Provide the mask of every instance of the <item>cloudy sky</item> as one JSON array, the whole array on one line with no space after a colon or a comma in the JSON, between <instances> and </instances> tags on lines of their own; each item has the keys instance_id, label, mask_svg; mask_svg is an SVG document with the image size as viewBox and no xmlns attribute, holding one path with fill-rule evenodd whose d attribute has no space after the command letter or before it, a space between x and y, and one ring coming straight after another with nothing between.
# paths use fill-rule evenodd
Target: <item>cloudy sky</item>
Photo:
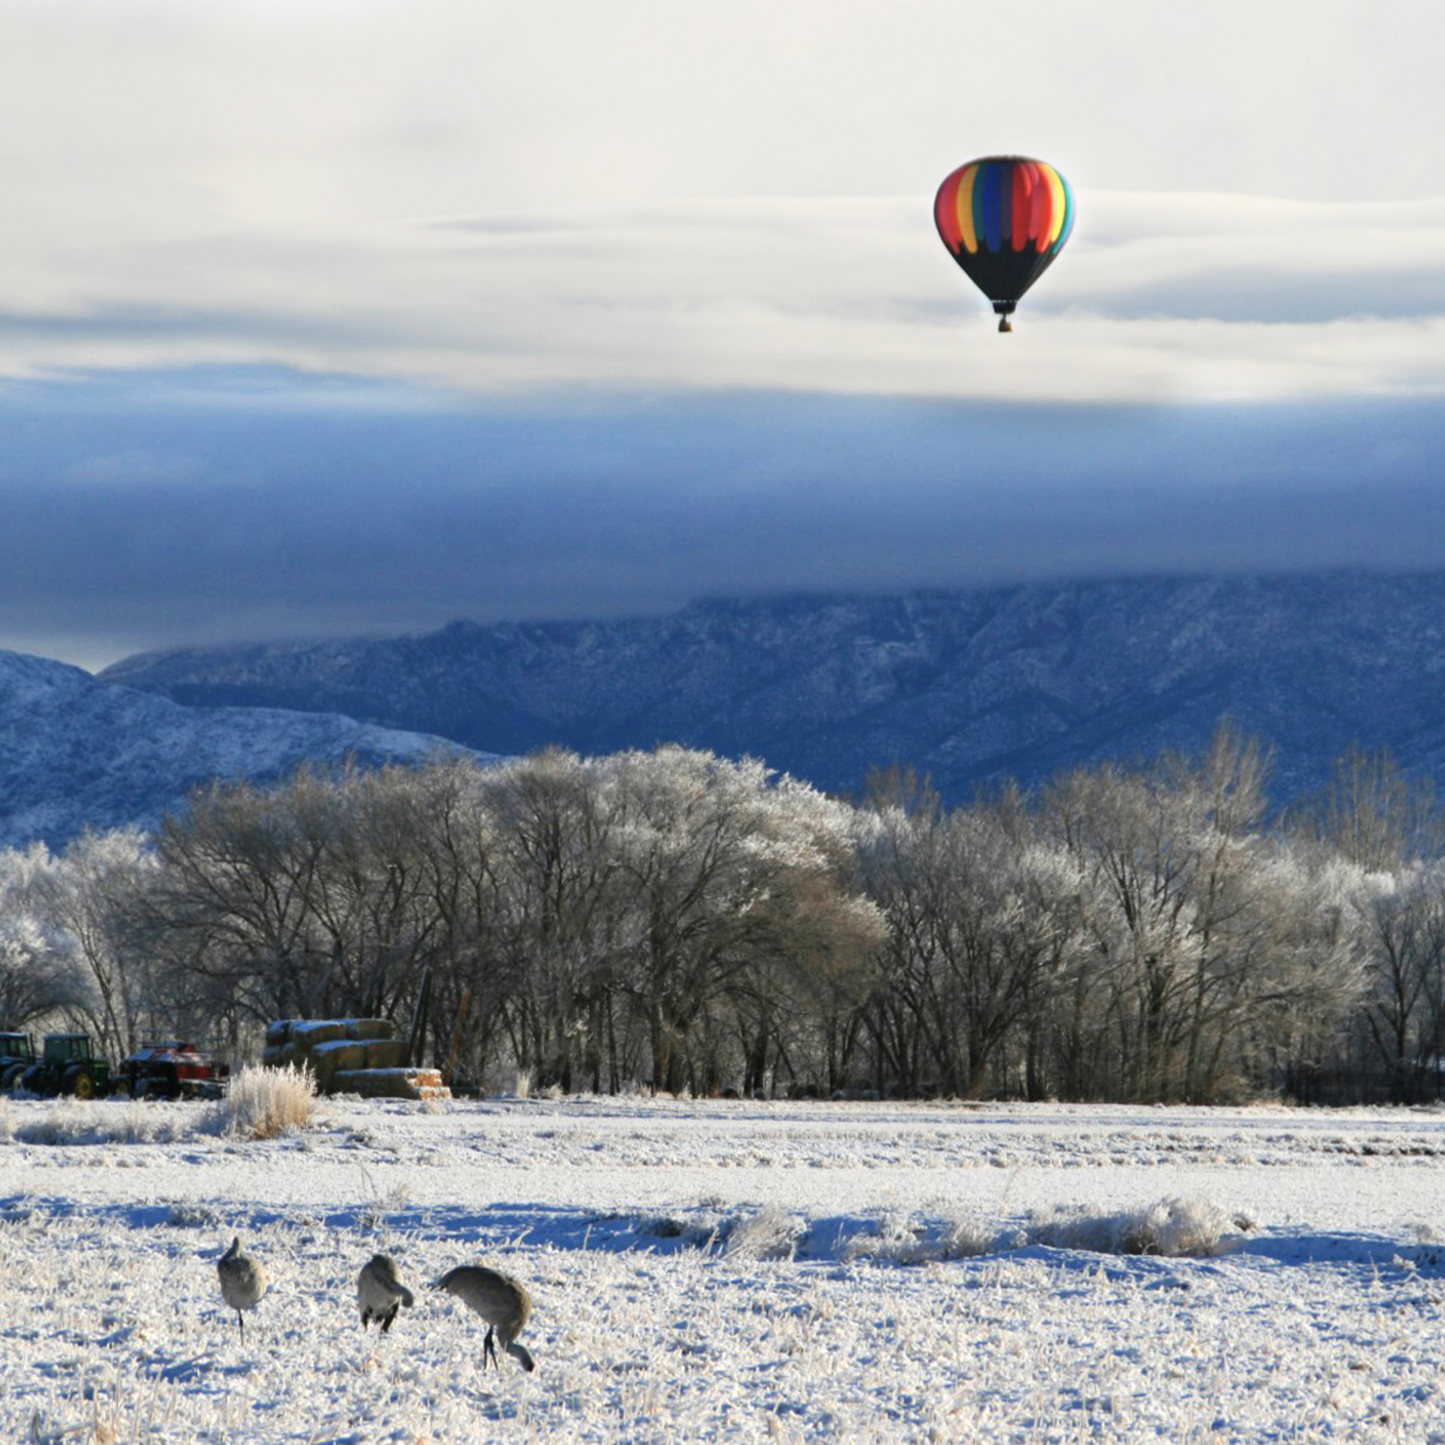
<instances>
[{"instance_id":1,"label":"cloudy sky","mask_svg":"<svg viewBox=\"0 0 1445 1445\"><path fill-rule=\"evenodd\" d=\"M1028 8L928 0L0 0L0 645L97 666L139 648L238 637L422 630L450 620L660 611L705 593L965 585L1124 571L1445 566L1445 85L1445 8L1435 0L1035 0ZM1074 238L1003 336L932 230L933 190L956 164L997 151L1041 155L1069 177L1079 204Z\"/></svg>"}]
</instances>

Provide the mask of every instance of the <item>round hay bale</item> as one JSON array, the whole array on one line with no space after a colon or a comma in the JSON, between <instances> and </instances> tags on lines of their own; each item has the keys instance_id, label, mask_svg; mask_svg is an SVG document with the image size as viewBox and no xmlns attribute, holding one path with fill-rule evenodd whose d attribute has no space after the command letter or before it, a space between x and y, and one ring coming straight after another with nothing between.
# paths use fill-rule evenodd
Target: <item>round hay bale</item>
<instances>
[{"instance_id":1,"label":"round hay bale","mask_svg":"<svg viewBox=\"0 0 1445 1445\"><path fill-rule=\"evenodd\" d=\"M345 1039L321 1043L311 1052L310 1065L316 1074L318 1090L322 1092L332 1092L336 1089L335 1076L341 1072L364 1068L366 1061L366 1044Z\"/></svg>"},{"instance_id":2,"label":"round hay bale","mask_svg":"<svg viewBox=\"0 0 1445 1445\"><path fill-rule=\"evenodd\" d=\"M391 1020L381 1018L360 1018L349 1021L350 1037L359 1040L389 1040L394 1037L395 1027Z\"/></svg>"},{"instance_id":3,"label":"round hay bale","mask_svg":"<svg viewBox=\"0 0 1445 1445\"><path fill-rule=\"evenodd\" d=\"M320 1044L349 1038L348 1022L344 1020L296 1020L291 1022L290 1037L292 1041L312 1049Z\"/></svg>"},{"instance_id":4,"label":"round hay bale","mask_svg":"<svg viewBox=\"0 0 1445 1445\"><path fill-rule=\"evenodd\" d=\"M386 1069L400 1067L405 1064L408 1050L407 1041L392 1039L374 1039L366 1042L366 1067L370 1069Z\"/></svg>"}]
</instances>

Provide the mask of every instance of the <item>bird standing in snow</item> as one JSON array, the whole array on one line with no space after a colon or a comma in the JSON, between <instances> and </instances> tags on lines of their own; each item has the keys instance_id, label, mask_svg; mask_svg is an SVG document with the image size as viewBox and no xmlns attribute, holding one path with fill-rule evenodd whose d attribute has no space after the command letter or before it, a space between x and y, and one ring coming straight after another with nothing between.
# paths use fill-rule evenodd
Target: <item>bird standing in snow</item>
<instances>
[{"instance_id":1,"label":"bird standing in snow","mask_svg":"<svg viewBox=\"0 0 1445 1445\"><path fill-rule=\"evenodd\" d=\"M524 1347L516 1343L516 1339L530 1318L533 1304L527 1291L521 1283L504 1274L483 1266L464 1266L452 1270L435 1282L434 1286L457 1297L488 1324L484 1345L484 1370L488 1360L498 1363L494 1337L500 1341L504 1350L518 1360L524 1370L531 1373L535 1368L534 1360Z\"/></svg>"},{"instance_id":2,"label":"bird standing in snow","mask_svg":"<svg viewBox=\"0 0 1445 1445\"><path fill-rule=\"evenodd\" d=\"M221 1291L226 1304L237 1312L241 1336L244 1342L244 1328L243 1311L254 1308L266 1292L268 1285L267 1271L259 1262L241 1252L239 1237L235 1237L217 1265Z\"/></svg>"},{"instance_id":3,"label":"bird standing in snow","mask_svg":"<svg viewBox=\"0 0 1445 1445\"><path fill-rule=\"evenodd\" d=\"M388 1255L376 1254L360 1271L357 1281L358 1300L364 1330L373 1319L379 1321L381 1333L387 1333L400 1307L412 1308L415 1296L400 1281L395 1262Z\"/></svg>"}]
</instances>

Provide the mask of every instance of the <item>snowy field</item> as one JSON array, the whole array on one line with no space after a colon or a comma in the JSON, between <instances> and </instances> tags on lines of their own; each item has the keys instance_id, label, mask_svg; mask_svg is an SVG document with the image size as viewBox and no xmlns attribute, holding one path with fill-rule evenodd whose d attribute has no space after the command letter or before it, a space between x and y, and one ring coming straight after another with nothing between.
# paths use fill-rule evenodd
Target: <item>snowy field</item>
<instances>
[{"instance_id":1,"label":"snowy field","mask_svg":"<svg viewBox=\"0 0 1445 1445\"><path fill-rule=\"evenodd\" d=\"M480 1442L894 1441L1445 1442L1445 1242L1445 1112L757 1103L573 1098L423 1105L323 1100L315 1129L263 1143L206 1134L196 1104L0 1102L0 1441L351 1445ZM488 1262L526 1281L537 1307L524 1336L538 1370L482 1371L482 1322L425 1283L463 1262ZM419 1297L386 1337L360 1329L354 1275L375 1250L392 1254ZM217 1289L215 1262L233 1234L270 1270L273 1285L240 1334Z\"/></svg>"}]
</instances>

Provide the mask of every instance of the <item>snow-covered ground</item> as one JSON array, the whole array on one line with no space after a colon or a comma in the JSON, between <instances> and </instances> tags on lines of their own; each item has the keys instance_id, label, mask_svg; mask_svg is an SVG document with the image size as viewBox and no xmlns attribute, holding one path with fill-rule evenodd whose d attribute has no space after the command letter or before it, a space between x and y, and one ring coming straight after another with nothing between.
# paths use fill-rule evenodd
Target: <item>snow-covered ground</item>
<instances>
[{"instance_id":1,"label":"snow-covered ground","mask_svg":"<svg viewBox=\"0 0 1445 1445\"><path fill-rule=\"evenodd\" d=\"M204 1134L196 1105L0 1103L0 1442L177 1442L449 1445L453 1442L920 1441L1445 1442L1445 1243L1445 1112L760 1103L575 1098L424 1105L324 1100L317 1128L264 1143ZM537 1306L524 1337L539 1367L482 1372L482 1324L456 1300L423 1287L453 1265L486 1261L528 1282ZM419 1297L385 1338L361 1329L353 1292L356 1270L376 1250L392 1254ZM218 1292L214 1263L234 1233L271 1271L272 1288L240 1333ZM1141 1239L1196 1255L1119 1253Z\"/></svg>"}]
</instances>

